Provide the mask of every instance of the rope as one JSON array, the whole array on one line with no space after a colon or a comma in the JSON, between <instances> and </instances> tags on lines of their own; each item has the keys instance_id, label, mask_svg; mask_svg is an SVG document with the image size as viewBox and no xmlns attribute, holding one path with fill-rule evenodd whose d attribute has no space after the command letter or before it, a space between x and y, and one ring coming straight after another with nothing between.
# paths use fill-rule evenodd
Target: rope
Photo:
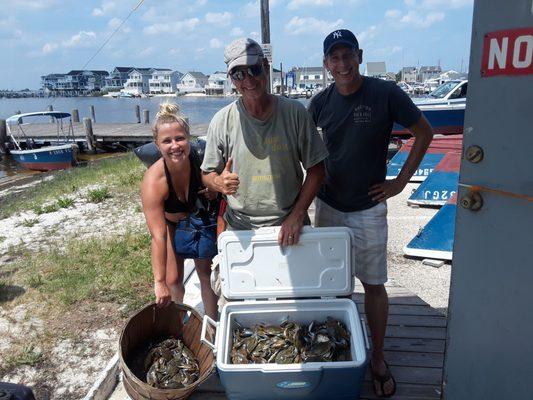
<instances>
[{"instance_id":1,"label":"rope","mask_svg":"<svg viewBox=\"0 0 533 400\"><path fill-rule=\"evenodd\" d=\"M473 192L486 192L493 193L514 198L521 199L531 202L533 202L533 196L530 196L497 189L490 188L478 185L471 185L459 183L459 186L469 189Z\"/></svg>"},{"instance_id":2,"label":"rope","mask_svg":"<svg viewBox=\"0 0 533 400\"><path fill-rule=\"evenodd\" d=\"M140 0L138 4L131 10L127 16L121 23L110 35L97 50L82 67L81 70L84 70L85 68L99 53L107 44L112 38L120 29L124 24L137 9L141 6L144 1L145 0Z\"/></svg>"}]
</instances>

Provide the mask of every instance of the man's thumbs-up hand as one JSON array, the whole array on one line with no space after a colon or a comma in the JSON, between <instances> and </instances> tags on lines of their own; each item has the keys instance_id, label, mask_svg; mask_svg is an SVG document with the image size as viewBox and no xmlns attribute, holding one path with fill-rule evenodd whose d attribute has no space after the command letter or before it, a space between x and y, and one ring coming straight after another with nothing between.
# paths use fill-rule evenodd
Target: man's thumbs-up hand
<instances>
[{"instance_id":1,"label":"man's thumbs-up hand","mask_svg":"<svg viewBox=\"0 0 533 400\"><path fill-rule=\"evenodd\" d=\"M239 178L237 174L232 172L233 160L230 156L227 162L224 169L220 175L215 178L215 184L220 188L220 192L226 195L234 195L237 191L239 184Z\"/></svg>"}]
</instances>

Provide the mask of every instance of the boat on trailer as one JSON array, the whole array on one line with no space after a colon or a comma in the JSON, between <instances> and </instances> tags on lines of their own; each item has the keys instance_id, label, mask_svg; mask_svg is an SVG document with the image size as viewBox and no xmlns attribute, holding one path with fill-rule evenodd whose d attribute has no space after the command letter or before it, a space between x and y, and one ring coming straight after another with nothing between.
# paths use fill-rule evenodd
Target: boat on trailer
<instances>
[{"instance_id":1,"label":"boat on trailer","mask_svg":"<svg viewBox=\"0 0 533 400\"><path fill-rule=\"evenodd\" d=\"M78 152L78 147L75 142L74 138L71 114L66 112L52 111L45 111L12 115L6 120L7 132L11 139L14 149L10 149L10 154L15 161L24 167L31 170L44 171L64 169L68 168L76 164L76 156ZM57 138L53 140L54 144L38 143L31 137L27 136L24 130L28 123L23 123L23 120L39 118L52 118L57 132ZM63 122L68 119L68 124Z\"/></svg>"}]
</instances>

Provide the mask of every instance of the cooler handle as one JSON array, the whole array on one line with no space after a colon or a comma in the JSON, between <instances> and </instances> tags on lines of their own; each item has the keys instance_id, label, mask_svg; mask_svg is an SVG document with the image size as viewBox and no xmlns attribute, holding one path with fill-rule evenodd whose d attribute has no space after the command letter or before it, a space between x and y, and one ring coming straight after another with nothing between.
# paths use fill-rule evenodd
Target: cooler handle
<instances>
[{"instance_id":1,"label":"cooler handle","mask_svg":"<svg viewBox=\"0 0 533 400\"><path fill-rule=\"evenodd\" d=\"M208 340L206 336L207 330L207 325L210 324L215 330L215 344L216 342L217 330L219 323L215 321L208 316L204 315L202 323L201 338L201 342L205 344L212 349L214 354L216 355L216 345Z\"/></svg>"},{"instance_id":2,"label":"cooler handle","mask_svg":"<svg viewBox=\"0 0 533 400\"><path fill-rule=\"evenodd\" d=\"M366 326L365 321L363 318L360 318L362 326L364 338L365 340L366 349L369 350L370 350L370 345L368 339Z\"/></svg>"}]
</instances>

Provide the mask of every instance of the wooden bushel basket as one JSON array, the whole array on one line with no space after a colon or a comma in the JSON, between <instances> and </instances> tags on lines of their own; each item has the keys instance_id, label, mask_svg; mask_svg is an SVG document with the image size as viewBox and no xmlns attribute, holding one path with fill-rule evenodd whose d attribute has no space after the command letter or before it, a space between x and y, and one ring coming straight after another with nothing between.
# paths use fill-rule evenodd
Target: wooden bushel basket
<instances>
[{"instance_id":1,"label":"wooden bushel basket","mask_svg":"<svg viewBox=\"0 0 533 400\"><path fill-rule=\"evenodd\" d=\"M123 374L123 382L125 390L133 400L175 400L188 398L196 388L210 376L215 366L215 360L212 350L200 341L202 322L202 317L195 309L184 304L171 303L168 307L157 309L154 302L145 307L128 320L122 332L119 347L120 363ZM186 388L176 389L160 389L152 387L138 378L132 371L128 365L131 355L143 348L154 339L171 336L181 338L186 346L193 352L200 365L200 376L198 380Z\"/></svg>"}]
</instances>

